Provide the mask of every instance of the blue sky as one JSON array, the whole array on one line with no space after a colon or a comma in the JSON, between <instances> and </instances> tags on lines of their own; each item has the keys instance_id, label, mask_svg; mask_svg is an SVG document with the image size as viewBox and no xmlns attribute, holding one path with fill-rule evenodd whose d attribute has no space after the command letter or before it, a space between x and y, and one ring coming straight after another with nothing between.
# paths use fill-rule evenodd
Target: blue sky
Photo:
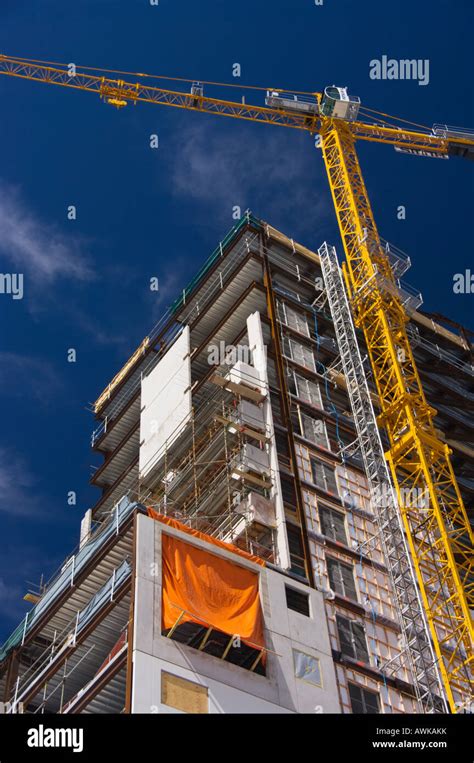
<instances>
[{"instance_id":1,"label":"blue sky","mask_svg":"<svg viewBox=\"0 0 474 763\"><path fill-rule=\"evenodd\" d=\"M321 157L307 134L143 104L117 111L91 95L0 76L0 272L24 272L24 299L1 295L0 397L3 403L0 448L0 641L9 633L28 606L22 600L27 580L38 581L42 572L47 579L78 540L80 516L99 496L88 483L93 466L101 462L88 448L93 419L87 409L169 303L234 222L232 207L246 208L310 247L339 241ZM0 7L0 53L116 69L314 92L329 84L348 86L367 106L425 124L437 122L474 127L470 48L473 13L468 0L414 0L388 4L373 0L326 0L318 7L313 0L199 0L162 0L154 7L146 0L3 0ZM473 294L453 294L453 276L472 264L473 164L459 160L440 161L397 155L391 147L367 144L359 146L359 155L381 234L412 256L413 266L405 278L423 292L426 307L471 326ZM411 81L370 80L369 61L382 57L430 59L430 81L426 87ZM159 277L160 293L149 292L149 278ZM67 506L67 492L77 491L77 507ZM159 150L149 149L150 134L159 134ZM66 219L69 205L77 206L77 220ZM76 349L77 363L67 363L67 349ZM397 206L406 206L406 221L397 220ZM232 77L233 63L241 64L241 80Z\"/></svg>"}]
</instances>

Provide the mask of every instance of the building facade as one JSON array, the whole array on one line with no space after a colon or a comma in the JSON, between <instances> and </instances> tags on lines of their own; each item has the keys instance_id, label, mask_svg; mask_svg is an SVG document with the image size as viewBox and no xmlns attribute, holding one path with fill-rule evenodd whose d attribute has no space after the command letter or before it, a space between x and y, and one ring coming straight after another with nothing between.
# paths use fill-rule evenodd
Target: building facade
<instances>
[{"instance_id":1,"label":"building facade","mask_svg":"<svg viewBox=\"0 0 474 763\"><path fill-rule=\"evenodd\" d=\"M35 605L0 650L1 690L8 712L103 713L107 712L286 713L408 713L425 711L387 555L386 531L378 516L380 501L369 478L354 407L320 257L248 213L227 236L97 400L92 447L105 458L91 479L102 495L82 519L79 545L37 598ZM437 425L453 452L453 464L468 511L472 514L473 468L473 386L472 347L468 331L418 311L422 299L399 287L410 316L409 331L428 401L438 410ZM375 415L378 405L360 335L359 372L364 373ZM387 246L397 278L409 264L399 251Z\"/></svg>"}]
</instances>

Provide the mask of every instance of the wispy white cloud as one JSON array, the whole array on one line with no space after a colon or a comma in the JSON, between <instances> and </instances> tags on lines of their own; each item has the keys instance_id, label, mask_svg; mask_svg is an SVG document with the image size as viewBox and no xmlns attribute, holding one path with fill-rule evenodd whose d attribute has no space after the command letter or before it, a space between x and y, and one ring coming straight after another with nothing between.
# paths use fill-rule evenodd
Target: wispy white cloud
<instances>
[{"instance_id":1,"label":"wispy white cloud","mask_svg":"<svg viewBox=\"0 0 474 763\"><path fill-rule=\"evenodd\" d=\"M47 360L10 352L0 352L0 393L4 399L11 398L24 397L26 389L31 398L46 404L56 396L62 387L57 371Z\"/></svg>"},{"instance_id":2,"label":"wispy white cloud","mask_svg":"<svg viewBox=\"0 0 474 763\"><path fill-rule=\"evenodd\" d=\"M68 314L81 331L88 335L96 345L109 347L114 346L122 348L127 346L127 336L115 326L115 330L111 329L114 322L113 317L109 322L109 326L105 326L98 317L95 318L86 311L77 307L68 309Z\"/></svg>"},{"instance_id":3,"label":"wispy white cloud","mask_svg":"<svg viewBox=\"0 0 474 763\"><path fill-rule=\"evenodd\" d=\"M29 273L43 283L52 282L59 278L72 278L81 281L91 280L94 276L93 270L81 250L81 245L77 237L64 235L57 227L40 219L28 206L18 189L0 182L0 251L3 261L9 261L16 271Z\"/></svg>"},{"instance_id":4,"label":"wispy white cloud","mask_svg":"<svg viewBox=\"0 0 474 763\"><path fill-rule=\"evenodd\" d=\"M24 459L12 450L1 446L0 451L0 494L2 498L0 502L0 513L17 516L34 517L38 519L46 515L41 505L41 500L39 495L37 478L33 475Z\"/></svg>"},{"instance_id":5,"label":"wispy white cloud","mask_svg":"<svg viewBox=\"0 0 474 763\"><path fill-rule=\"evenodd\" d=\"M242 134L246 126L237 126L226 132L212 128L207 123L180 131L179 144L172 152L171 167L172 192L176 195L212 206L214 214L217 204L228 219L233 206L249 207L258 215L276 225L280 224L302 233L312 232L332 214L321 155L315 148L310 137L295 131L272 129L264 127Z\"/></svg>"}]
</instances>

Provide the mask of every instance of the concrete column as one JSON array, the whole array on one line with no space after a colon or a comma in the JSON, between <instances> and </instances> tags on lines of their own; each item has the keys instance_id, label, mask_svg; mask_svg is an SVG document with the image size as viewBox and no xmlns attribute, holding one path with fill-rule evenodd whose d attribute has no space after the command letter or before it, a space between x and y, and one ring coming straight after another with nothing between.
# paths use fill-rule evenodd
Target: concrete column
<instances>
[{"instance_id":1,"label":"concrete column","mask_svg":"<svg viewBox=\"0 0 474 763\"><path fill-rule=\"evenodd\" d=\"M264 343L262 326L259 312L255 312L247 317L247 326L249 341L249 346L252 353L253 365L258 371L267 395L263 405L264 422L270 435L269 445L270 465L272 472L272 496L275 501L277 531L277 546L280 566L284 569L289 569L291 565L281 484L277 449L269 390L266 347Z\"/></svg>"}]
</instances>

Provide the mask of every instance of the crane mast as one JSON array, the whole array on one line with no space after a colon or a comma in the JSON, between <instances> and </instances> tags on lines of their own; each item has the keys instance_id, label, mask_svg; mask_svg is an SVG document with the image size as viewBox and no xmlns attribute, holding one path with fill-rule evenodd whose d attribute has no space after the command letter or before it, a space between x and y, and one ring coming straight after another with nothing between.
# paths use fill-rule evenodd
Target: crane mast
<instances>
[{"instance_id":1,"label":"crane mast","mask_svg":"<svg viewBox=\"0 0 474 763\"><path fill-rule=\"evenodd\" d=\"M385 430L389 445L386 457L397 493L399 506L442 683L440 690L453 713L465 709L471 700L473 626L470 611L474 606L473 533L452 467L449 448L440 438L433 422L436 411L427 403L406 330L408 316L400 298L391 265L381 244L355 148L356 140L389 144L402 151L436 157L446 157L451 154L474 157L474 136L465 131L406 127L383 120L359 120L355 99L342 98L353 103L337 103L336 88L326 88L325 93L313 93L311 103L292 104L279 97L279 91L269 93L266 107L206 97L200 84L195 82L188 93L96 75L60 64L52 64L0 55L0 74L95 93L111 105L121 108L130 103L146 102L301 130L321 136L321 147L346 258L343 270L355 323L363 331L380 405L379 425ZM421 504L417 499L420 495L425 497Z\"/></svg>"},{"instance_id":2,"label":"crane mast","mask_svg":"<svg viewBox=\"0 0 474 763\"><path fill-rule=\"evenodd\" d=\"M451 465L449 447L438 438L433 422L435 412L427 403L406 331L407 315L397 295L395 278L380 241L355 149L353 136L348 123L334 120L322 133L323 154L346 256L346 281L356 324L363 330L381 407L379 422L386 430L390 445L386 455L397 492L399 504L442 677L450 707L455 708L461 697L470 697L472 634L470 610L472 606L472 531ZM458 659L453 659L452 642L457 645Z\"/></svg>"}]
</instances>

